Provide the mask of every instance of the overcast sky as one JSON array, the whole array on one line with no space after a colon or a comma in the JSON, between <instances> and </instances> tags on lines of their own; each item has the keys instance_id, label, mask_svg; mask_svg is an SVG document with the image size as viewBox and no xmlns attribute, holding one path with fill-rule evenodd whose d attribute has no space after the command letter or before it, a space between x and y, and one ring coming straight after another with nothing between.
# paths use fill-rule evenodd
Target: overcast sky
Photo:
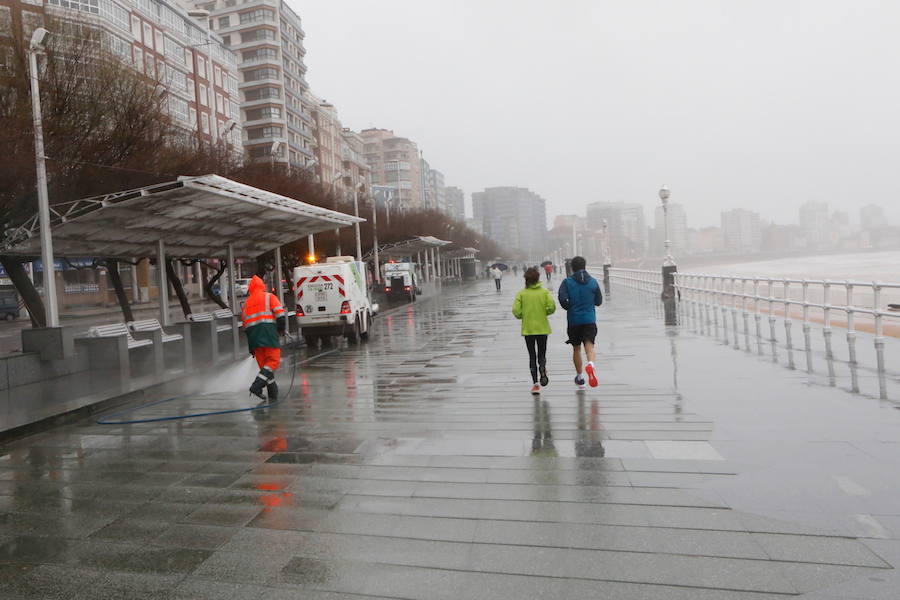
<instances>
[{"instance_id":1,"label":"overcast sky","mask_svg":"<svg viewBox=\"0 0 900 600\"><path fill-rule=\"evenodd\" d=\"M306 34L308 78L314 93L335 103L345 127L386 127L417 142L431 164L468 195L487 186L522 185L546 197L548 216L583 211L586 204L598 200L643 202L650 220L660 184L670 185L673 201L685 204L690 226L718 224L720 211L735 207L751 208L780 223L796 222L798 205L810 199L825 201L858 221L858 207L872 202L884 205L893 224L900 222L900 190L894 190L900 146L900 2L865 0L557 0L288 0L301 16Z\"/></svg>"}]
</instances>

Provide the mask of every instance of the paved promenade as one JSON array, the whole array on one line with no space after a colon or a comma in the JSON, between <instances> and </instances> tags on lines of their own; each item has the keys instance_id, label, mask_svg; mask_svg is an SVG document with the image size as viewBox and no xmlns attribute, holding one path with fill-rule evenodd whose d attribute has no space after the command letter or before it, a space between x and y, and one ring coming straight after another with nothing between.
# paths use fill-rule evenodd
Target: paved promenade
<instances>
[{"instance_id":1,"label":"paved promenade","mask_svg":"<svg viewBox=\"0 0 900 600\"><path fill-rule=\"evenodd\" d=\"M0 598L344 599L367 598L480 600L537 598L635 600L897 599L900 586L900 412L895 404L849 393L755 355L734 350L685 328L667 330L641 300L619 293L601 311L598 340L600 387L579 393L574 389L563 311L554 316L549 355L550 386L537 401L528 392L527 354L509 309L520 282L508 276L499 296L490 282L445 289L445 295L382 316L369 344L313 356L302 352L294 388L285 402L261 412L135 425L74 424L0 447ZM128 419L240 407L247 395L210 392L244 388L243 367L200 383L187 398L132 411ZM285 363L279 383L286 391L291 371Z\"/></svg>"}]
</instances>

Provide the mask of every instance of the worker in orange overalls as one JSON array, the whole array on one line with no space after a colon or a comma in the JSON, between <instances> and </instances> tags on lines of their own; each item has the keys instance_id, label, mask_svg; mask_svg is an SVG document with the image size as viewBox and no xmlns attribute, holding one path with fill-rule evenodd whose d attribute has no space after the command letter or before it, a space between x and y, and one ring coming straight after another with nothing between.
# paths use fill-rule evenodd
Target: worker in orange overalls
<instances>
[{"instance_id":1,"label":"worker in orange overalls","mask_svg":"<svg viewBox=\"0 0 900 600\"><path fill-rule=\"evenodd\" d=\"M260 369L249 390L251 394L270 403L276 402L278 398L278 389L275 379L275 373L280 364L281 354L279 337L286 332L286 315L284 307L275 295L266 291L266 287L261 277L253 276L248 287L248 296L242 311L242 325L248 339L248 344L251 355L255 357ZM267 399L262 393L265 387L267 391Z\"/></svg>"}]
</instances>

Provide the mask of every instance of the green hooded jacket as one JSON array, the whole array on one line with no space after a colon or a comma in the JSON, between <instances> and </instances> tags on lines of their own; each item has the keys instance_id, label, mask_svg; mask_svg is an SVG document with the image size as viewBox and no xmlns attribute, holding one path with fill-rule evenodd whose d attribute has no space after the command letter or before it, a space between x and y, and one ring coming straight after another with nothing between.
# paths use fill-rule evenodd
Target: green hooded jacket
<instances>
[{"instance_id":1,"label":"green hooded jacket","mask_svg":"<svg viewBox=\"0 0 900 600\"><path fill-rule=\"evenodd\" d=\"M556 311L556 304L550 292L542 286L541 281L527 287L519 292L514 301L512 311L514 316L522 321L521 331L522 335L547 335L551 333L548 317Z\"/></svg>"}]
</instances>

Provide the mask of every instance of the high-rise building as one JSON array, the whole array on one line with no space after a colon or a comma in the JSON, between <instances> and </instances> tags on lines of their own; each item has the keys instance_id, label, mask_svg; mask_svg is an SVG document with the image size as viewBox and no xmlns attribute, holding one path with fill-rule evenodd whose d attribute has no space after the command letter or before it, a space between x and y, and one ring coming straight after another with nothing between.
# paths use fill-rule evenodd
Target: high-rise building
<instances>
[{"instance_id":1,"label":"high-rise building","mask_svg":"<svg viewBox=\"0 0 900 600\"><path fill-rule=\"evenodd\" d=\"M399 210L415 210L423 207L421 168L421 161L417 145L409 139L395 136L392 130L373 128L359 132L365 142L364 148L366 160L371 170L372 185L392 187L397 191L393 201Z\"/></svg>"},{"instance_id":2,"label":"high-rise building","mask_svg":"<svg viewBox=\"0 0 900 600\"><path fill-rule=\"evenodd\" d=\"M636 203L614 202L597 202L586 205L586 229L592 232L601 231L604 219L608 229L610 255L613 260L618 260L642 257L646 254L648 246L648 233L643 206Z\"/></svg>"},{"instance_id":3,"label":"high-rise building","mask_svg":"<svg viewBox=\"0 0 900 600\"><path fill-rule=\"evenodd\" d=\"M77 23L80 28L99 33L98 39L104 49L117 56L150 79L165 85L167 110L174 124L184 131L185 139L195 139L201 143L221 143L242 153L240 119L238 108L238 86L236 58L220 36L212 33L207 40L206 22L189 17L184 9L173 1L163 0L5 0L0 6L0 33L21 33L22 39L28 40L35 29L46 24L45 19L52 18L64 23ZM5 65L8 49L0 44L0 65ZM67 32L53 31L51 35L66 36Z\"/></svg>"},{"instance_id":4,"label":"high-rise building","mask_svg":"<svg viewBox=\"0 0 900 600\"><path fill-rule=\"evenodd\" d=\"M860 225L863 230L873 230L882 228L888 225L883 207L878 205L870 204L860 208Z\"/></svg>"},{"instance_id":5,"label":"high-rise building","mask_svg":"<svg viewBox=\"0 0 900 600\"><path fill-rule=\"evenodd\" d=\"M429 209L435 210L446 213L446 190L444 176L441 172L435 169L430 168L426 171L423 171L426 183L425 188L425 206Z\"/></svg>"},{"instance_id":6,"label":"high-rise building","mask_svg":"<svg viewBox=\"0 0 900 600\"><path fill-rule=\"evenodd\" d=\"M688 241L686 213L682 204L674 203L669 203L667 208L668 212L668 233L671 244L671 252L676 255L685 253L688 248ZM664 253L665 231L666 231L665 216L662 206L657 206L655 211L654 244L654 252Z\"/></svg>"},{"instance_id":7,"label":"high-rise building","mask_svg":"<svg viewBox=\"0 0 900 600\"><path fill-rule=\"evenodd\" d=\"M369 193L371 184L369 167L365 160L364 151L364 140L359 134L344 127L342 131L342 163L344 178L343 182L345 188L349 193L351 199L355 185L357 189L358 199L362 199Z\"/></svg>"},{"instance_id":8,"label":"high-rise building","mask_svg":"<svg viewBox=\"0 0 900 600\"><path fill-rule=\"evenodd\" d=\"M538 195L526 188L514 187L493 187L472 194L474 217L482 223L483 233L503 248L510 251L521 251L533 260L542 258L547 249L546 201Z\"/></svg>"},{"instance_id":9,"label":"high-rise building","mask_svg":"<svg viewBox=\"0 0 900 600\"><path fill-rule=\"evenodd\" d=\"M314 99L308 97L303 41L305 37L300 18L283 0L257 0L248 2L235 0L180 0L196 8L209 11L209 25L235 53L238 63L241 119L244 127L244 143L246 154L251 160L272 161L301 168L312 166L316 162L313 111L318 108ZM156 0L139 0L153 4Z\"/></svg>"},{"instance_id":10,"label":"high-rise building","mask_svg":"<svg viewBox=\"0 0 900 600\"><path fill-rule=\"evenodd\" d=\"M322 185L339 197L343 196L344 191L343 170L343 129L339 120L336 108L331 104L308 93L306 97L310 100L314 107L312 112L315 124L314 134L316 139L315 151L316 161L314 167L316 173Z\"/></svg>"},{"instance_id":11,"label":"high-rise building","mask_svg":"<svg viewBox=\"0 0 900 600\"><path fill-rule=\"evenodd\" d=\"M730 251L745 253L760 252L762 239L760 220L759 214L745 209L733 209L721 213L722 235L725 248Z\"/></svg>"},{"instance_id":12,"label":"high-rise building","mask_svg":"<svg viewBox=\"0 0 900 600\"><path fill-rule=\"evenodd\" d=\"M462 189L452 186L445 187L446 209L446 214L452 218L461 221L466 220L465 201L465 194Z\"/></svg>"},{"instance_id":13,"label":"high-rise building","mask_svg":"<svg viewBox=\"0 0 900 600\"><path fill-rule=\"evenodd\" d=\"M807 247L812 249L825 247L831 243L831 224L828 205L823 202L811 201L801 205L799 212L799 224L804 231L807 239Z\"/></svg>"}]
</instances>

